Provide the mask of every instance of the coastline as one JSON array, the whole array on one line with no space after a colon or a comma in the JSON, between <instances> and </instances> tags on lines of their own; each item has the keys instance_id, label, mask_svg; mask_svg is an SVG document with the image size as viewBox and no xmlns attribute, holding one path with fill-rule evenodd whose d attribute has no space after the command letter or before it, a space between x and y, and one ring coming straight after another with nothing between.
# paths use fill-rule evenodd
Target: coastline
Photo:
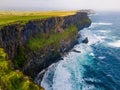
<instances>
[{"instance_id":1,"label":"coastline","mask_svg":"<svg viewBox=\"0 0 120 90\"><path fill-rule=\"evenodd\" d=\"M53 63L59 61L59 60L63 54L71 50L73 46L77 44L78 32L78 31L91 25L91 22L86 12L80 12L74 15L62 17L49 18L44 20L29 21L26 25L22 25L16 24L10 25L3 27L0 31L0 38L1 36L0 43L0 47L4 48L4 49L7 54L7 58L10 59L14 68L14 69L18 69L24 73L24 74L29 76L33 78L41 71L49 66ZM49 45L49 46L42 48L44 49L39 49L37 46L37 50L33 50L29 47L27 45L28 40L31 40L31 38L36 39L35 37L39 38L39 32L44 31L52 30L54 28L55 31L53 33L64 33L68 34L68 37L63 38L63 40L60 40L57 45L57 49L54 45L54 43ZM67 30L68 28L68 31L73 31L73 34L72 32L70 33L66 32ZM74 32L73 30L75 26L76 30ZM71 25L74 25L74 27L71 27ZM50 36L51 34L49 33L48 35ZM45 35L47 35L46 33ZM52 23L49 23L50 22ZM57 32L56 31L57 29ZM53 56L55 57L52 57Z\"/></svg>"}]
</instances>

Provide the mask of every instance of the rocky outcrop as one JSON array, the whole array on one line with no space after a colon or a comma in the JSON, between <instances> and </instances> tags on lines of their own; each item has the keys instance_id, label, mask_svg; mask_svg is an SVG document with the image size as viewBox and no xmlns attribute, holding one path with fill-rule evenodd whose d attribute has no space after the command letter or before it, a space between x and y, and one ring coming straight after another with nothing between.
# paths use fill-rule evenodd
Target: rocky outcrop
<instances>
[{"instance_id":1,"label":"rocky outcrop","mask_svg":"<svg viewBox=\"0 0 120 90\"><path fill-rule=\"evenodd\" d=\"M89 41L88 42L88 37L86 37L82 42L82 43L86 43L86 45Z\"/></svg>"},{"instance_id":2,"label":"rocky outcrop","mask_svg":"<svg viewBox=\"0 0 120 90\"><path fill-rule=\"evenodd\" d=\"M56 62L60 58L62 54L68 51L77 43L77 39L78 35L77 33L74 34L68 38L60 41L59 45L57 47L53 44L50 45L46 47L39 49L39 48L36 50L31 50L27 45L29 39L32 38L39 36L42 33L46 34L44 35L49 35L52 33L56 34L62 32L64 33L64 29L65 30L71 25L75 25L73 26L77 27L78 31L86 27L90 26L91 22L87 15L87 13L81 12L78 13L74 15L62 17L53 17L42 20L32 20L25 24L26 25L14 24L5 26L1 28L0 33L0 47L4 48L8 56L8 59L11 59L13 63L13 65L16 69L20 69L21 70L26 74L32 77L32 78L34 77L41 71L45 68L46 68L51 64L54 62Z\"/></svg>"}]
</instances>

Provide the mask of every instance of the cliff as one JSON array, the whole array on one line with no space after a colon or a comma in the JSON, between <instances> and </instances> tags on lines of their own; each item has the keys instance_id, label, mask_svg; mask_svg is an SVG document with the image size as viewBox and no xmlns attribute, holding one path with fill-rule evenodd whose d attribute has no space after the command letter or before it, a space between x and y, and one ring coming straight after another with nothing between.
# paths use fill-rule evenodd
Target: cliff
<instances>
[{"instance_id":1,"label":"cliff","mask_svg":"<svg viewBox=\"0 0 120 90\"><path fill-rule=\"evenodd\" d=\"M35 20L31 20L27 22L27 23L23 25L19 24L13 24L2 27L0 31L0 47L4 49L7 54L7 58L11 60L12 60L12 64L14 68L23 71L23 73L33 78L41 71L46 68L51 64L54 62L56 62L61 56L63 54L71 49L77 42L78 35L77 32L82 29L86 27L90 26L91 22L87 15L87 13L81 12L78 13L74 15L61 17L53 17L45 19L39 20L41 19Z\"/></svg>"}]
</instances>

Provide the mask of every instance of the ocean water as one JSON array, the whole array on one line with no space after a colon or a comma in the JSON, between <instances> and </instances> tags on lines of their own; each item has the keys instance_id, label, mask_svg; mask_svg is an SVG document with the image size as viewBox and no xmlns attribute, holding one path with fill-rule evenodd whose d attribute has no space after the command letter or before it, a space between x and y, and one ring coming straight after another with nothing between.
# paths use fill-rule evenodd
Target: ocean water
<instances>
[{"instance_id":1,"label":"ocean water","mask_svg":"<svg viewBox=\"0 0 120 90\"><path fill-rule=\"evenodd\" d=\"M92 20L92 24L89 28L85 28L85 29L80 31L79 33L81 34L81 38L78 39L79 43L79 44L74 47L67 55L62 58L65 59L60 61L56 63L55 63L50 66L45 74L41 83L41 86L45 88L45 90L120 90L120 13L116 12L99 12L95 14L90 16L91 20ZM80 43L82 42L80 41L86 37L88 37L89 41L89 43L87 44ZM79 52L75 52L75 50L77 51ZM36 83L39 83L39 79L38 82ZM37 81L37 76L36 79Z\"/></svg>"}]
</instances>

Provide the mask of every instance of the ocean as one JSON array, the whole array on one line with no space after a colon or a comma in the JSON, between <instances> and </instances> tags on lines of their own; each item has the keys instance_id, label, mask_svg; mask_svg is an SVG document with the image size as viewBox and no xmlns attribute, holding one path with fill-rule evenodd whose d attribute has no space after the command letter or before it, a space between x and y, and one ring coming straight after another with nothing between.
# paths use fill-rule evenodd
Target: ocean
<instances>
[{"instance_id":1,"label":"ocean","mask_svg":"<svg viewBox=\"0 0 120 90\"><path fill-rule=\"evenodd\" d=\"M120 90L120 13L116 12L98 12L98 13L88 16L91 18L92 22L91 26L80 31L79 34L81 35L79 39L78 37L79 44L75 45L73 49L68 54L63 57L64 60L60 60L60 61L51 65L46 72L41 83L41 86L45 88L45 90ZM88 44L81 43L82 40L86 38L87 36L89 41Z\"/></svg>"}]
</instances>

